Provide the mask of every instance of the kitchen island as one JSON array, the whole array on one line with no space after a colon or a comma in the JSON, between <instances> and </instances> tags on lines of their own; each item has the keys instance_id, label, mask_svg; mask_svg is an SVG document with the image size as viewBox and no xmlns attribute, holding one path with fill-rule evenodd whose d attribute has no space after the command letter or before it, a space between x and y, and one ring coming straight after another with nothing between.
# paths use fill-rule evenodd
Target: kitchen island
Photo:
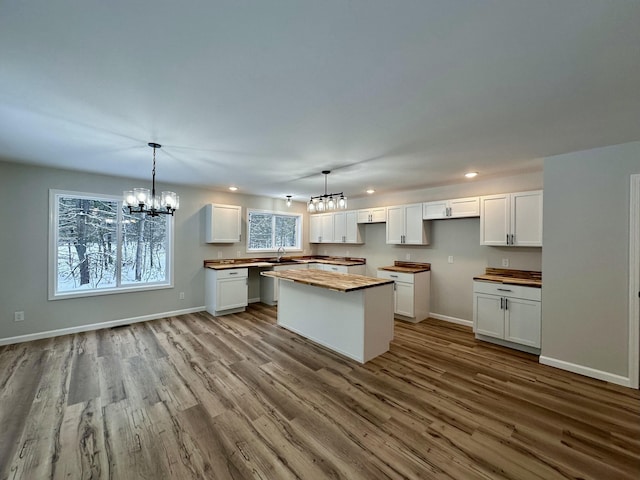
<instances>
[{"instance_id":1,"label":"kitchen island","mask_svg":"<svg viewBox=\"0 0 640 480\"><path fill-rule=\"evenodd\" d=\"M315 270L262 271L261 275L277 279L280 283L277 324L352 359L364 363L389 350L389 343L393 338L394 310L393 281L357 275Z\"/></svg>"}]
</instances>

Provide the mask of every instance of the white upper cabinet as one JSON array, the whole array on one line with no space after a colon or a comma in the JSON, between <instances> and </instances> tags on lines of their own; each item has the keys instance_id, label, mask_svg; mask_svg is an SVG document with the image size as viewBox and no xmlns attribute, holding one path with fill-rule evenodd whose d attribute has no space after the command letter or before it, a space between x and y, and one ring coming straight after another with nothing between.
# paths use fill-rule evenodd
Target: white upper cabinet
<instances>
[{"instance_id":1,"label":"white upper cabinet","mask_svg":"<svg viewBox=\"0 0 640 480\"><path fill-rule=\"evenodd\" d=\"M205 235L207 243L239 243L241 240L241 220L242 206L215 204L207 204L205 208Z\"/></svg>"},{"instance_id":2,"label":"white upper cabinet","mask_svg":"<svg viewBox=\"0 0 640 480\"><path fill-rule=\"evenodd\" d=\"M357 220L358 216L358 211L343 211L333 213L333 237L334 243L363 243L361 239L360 231Z\"/></svg>"},{"instance_id":3,"label":"white upper cabinet","mask_svg":"<svg viewBox=\"0 0 640 480\"><path fill-rule=\"evenodd\" d=\"M542 247L542 214L543 196L542 191L523 192L493 195L481 197L480 202L481 206L480 227L481 238L479 242L483 245L500 246L517 246Z\"/></svg>"},{"instance_id":4,"label":"white upper cabinet","mask_svg":"<svg viewBox=\"0 0 640 480\"><path fill-rule=\"evenodd\" d=\"M386 222L386 207L375 207L377 208L362 209L357 211L357 223L382 223Z\"/></svg>"},{"instance_id":5,"label":"white upper cabinet","mask_svg":"<svg viewBox=\"0 0 640 480\"><path fill-rule=\"evenodd\" d=\"M430 202L423 203L423 220L444 219L453 218L476 217L480 216L480 204L479 197L469 197L463 198Z\"/></svg>"},{"instance_id":6,"label":"white upper cabinet","mask_svg":"<svg viewBox=\"0 0 640 480\"><path fill-rule=\"evenodd\" d=\"M404 205L387 207L387 223L386 227L387 239L386 244L402 244L427 245L428 241L424 223L422 216L422 204L416 204Z\"/></svg>"},{"instance_id":7,"label":"white upper cabinet","mask_svg":"<svg viewBox=\"0 0 640 480\"><path fill-rule=\"evenodd\" d=\"M334 234L333 213L326 213L322 214L310 215L310 243L333 243L334 239Z\"/></svg>"}]
</instances>

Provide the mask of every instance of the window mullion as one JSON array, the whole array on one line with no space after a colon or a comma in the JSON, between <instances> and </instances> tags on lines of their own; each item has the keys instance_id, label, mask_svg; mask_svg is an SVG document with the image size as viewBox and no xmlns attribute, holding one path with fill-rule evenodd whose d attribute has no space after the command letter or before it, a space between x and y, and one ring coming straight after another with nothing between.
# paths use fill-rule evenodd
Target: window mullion
<instances>
[{"instance_id":1,"label":"window mullion","mask_svg":"<svg viewBox=\"0 0 640 480\"><path fill-rule=\"evenodd\" d=\"M276 249L276 215L272 215L272 229L271 234L272 232L272 238L271 243L272 249Z\"/></svg>"},{"instance_id":2,"label":"window mullion","mask_svg":"<svg viewBox=\"0 0 640 480\"><path fill-rule=\"evenodd\" d=\"M123 218L123 209L122 202L119 201L117 209L116 234L117 239L116 246L116 287L119 288L121 287L121 276L122 254L122 236L123 230L122 226Z\"/></svg>"}]
</instances>

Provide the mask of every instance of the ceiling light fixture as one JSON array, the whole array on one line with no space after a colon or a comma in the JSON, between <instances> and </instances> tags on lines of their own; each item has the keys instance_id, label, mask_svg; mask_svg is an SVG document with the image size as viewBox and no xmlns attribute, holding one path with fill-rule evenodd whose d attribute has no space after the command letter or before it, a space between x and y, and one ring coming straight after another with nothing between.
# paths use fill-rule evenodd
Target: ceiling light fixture
<instances>
[{"instance_id":1,"label":"ceiling light fixture","mask_svg":"<svg viewBox=\"0 0 640 480\"><path fill-rule=\"evenodd\" d=\"M371 188L369 189L367 189L366 192L367 194L371 194L375 193L375 190Z\"/></svg>"},{"instance_id":2,"label":"ceiling light fixture","mask_svg":"<svg viewBox=\"0 0 640 480\"><path fill-rule=\"evenodd\" d=\"M468 178L473 178L477 176L478 174L478 172L467 172L469 173L465 173L465 177Z\"/></svg>"},{"instance_id":3,"label":"ceiling light fixture","mask_svg":"<svg viewBox=\"0 0 640 480\"><path fill-rule=\"evenodd\" d=\"M286 206L288 207L291 207L292 202L291 198L293 197L291 195L287 195L286 198L287 198L286 202Z\"/></svg>"},{"instance_id":4,"label":"ceiling light fixture","mask_svg":"<svg viewBox=\"0 0 640 480\"><path fill-rule=\"evenodd\" d=\"M123 192L123 201L125 206L128 207L130 214L143 213L149 216L154 217L164 214L173 215L175 211L179 209L179 197L175 192L167 191L163 191L160 197L156 196L155 183L156 161L156 149L161 149L161 144L151 142L147 145L153 148L152 189L138 188Z\"/></svg>"},{"instance_id":5,"label":"ceiling light fixture","mask_svg":"<svg viewBox=\"0 0 640 480\"><path fill-rule=\"evenodd\" d=\"M327 178L330 173L329 169L321 172L325 177L325 186L324 195L312 196L307 206L307 210L311 213L339 209L346 209L347 205L347 200L343 193L343 192L327 194Z\"/></svg>"},{"instance_id":6,"label":"ceiling light fixture","mask_svg":"<svg viewBox=\"0 0 640 480\"><path fill-rule=\"evenodd\" d=\"M230 186L229 189L229 190L234 192L238 190L238 187L234 186Z\"/></svg>"}]
</instances>

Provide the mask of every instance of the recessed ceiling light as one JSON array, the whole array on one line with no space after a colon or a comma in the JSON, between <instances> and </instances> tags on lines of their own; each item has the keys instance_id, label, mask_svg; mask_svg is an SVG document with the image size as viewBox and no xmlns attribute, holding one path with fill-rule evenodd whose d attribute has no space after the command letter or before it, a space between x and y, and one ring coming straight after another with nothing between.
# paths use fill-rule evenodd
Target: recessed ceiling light
<instances>
[{"instance_id":1,"label":"recessed ceiling light","mask_svg":"<svg viewBox=\"0 0 640 480\"><path fill-rule=\"evenodd\" d=\"M375 193L375 190L370 188L371 189L367 189L366 192L367 194L371 194Z\"/></svg>"},{"instance_id":2,"label":"recessed ceiling light","mask_svg":"<svg viewBox=\"0 0 640 480\"><path fill-rule=\"evenodd\" d=\"M234 186L230 186L229 189L231 191L237 191L238 189L238 187Z\"/></svg>"},{"instance_id":3,"label":"recessed ceiling light","mask_svg":"<svg viewBox=\"0 0 640 480\"><path fill-rule=\"evenodd\" d=\"M465 173L465 177L468 178L473 178L477 176L478 174L478 172L467 172L469 173Z\"/></svg>"}]
</instances>

